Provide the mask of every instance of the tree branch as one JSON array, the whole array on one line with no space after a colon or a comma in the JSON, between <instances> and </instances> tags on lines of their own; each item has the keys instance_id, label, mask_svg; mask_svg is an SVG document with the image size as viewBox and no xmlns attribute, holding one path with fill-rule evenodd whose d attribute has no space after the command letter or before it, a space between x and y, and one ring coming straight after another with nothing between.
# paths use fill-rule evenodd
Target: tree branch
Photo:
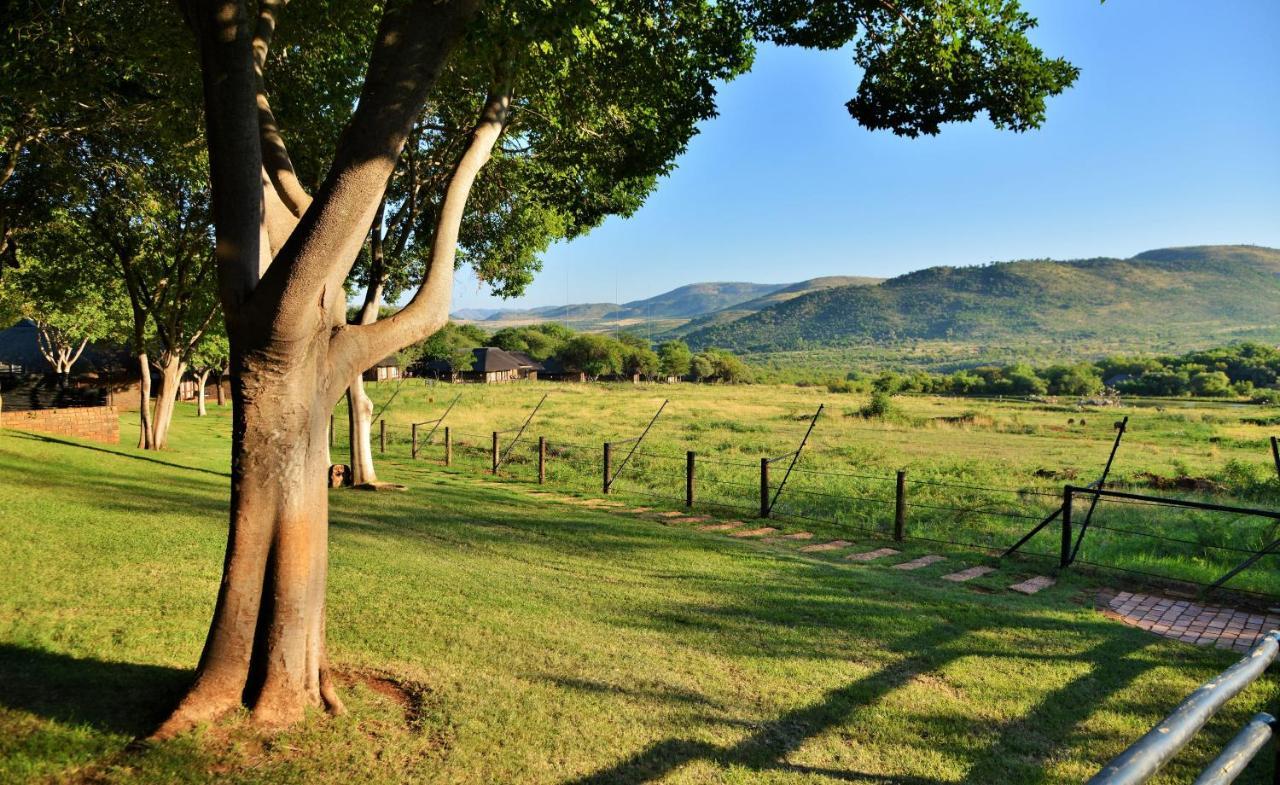
<instances>
[{"instance_id":1,"label":"tree branch","mask_svg":"<svg viewBox=\"0 0 1280 785\"><path fill-rule=\"evenodd\" d=\"M424 282L407 305L394 315L370 325L346 326L336 332L331 346L336 380L346 379L400 348L437 331L447 323L460 227L473 184L479 172L488 161L506 126L512 97L510 87L503 87L489 95L466 148L454 168L438 213L430 254L430 263Z\"/></svg>"},{"instance_id":2,"label":"tree branch","mask_svg":"<svg viewBox=\"0 0 1280 785\"><path fill-rule=\"evenodd\" d=\"M312 201L302 186L296 174L267 96L264 78L266 63L274 31L287 0L260 0L253 41L256 99L264 171L275 195L294 221L301 217ZM277 244L273 236L273 245L283 245L285 233Z\"/></svg>"}]
</instances>

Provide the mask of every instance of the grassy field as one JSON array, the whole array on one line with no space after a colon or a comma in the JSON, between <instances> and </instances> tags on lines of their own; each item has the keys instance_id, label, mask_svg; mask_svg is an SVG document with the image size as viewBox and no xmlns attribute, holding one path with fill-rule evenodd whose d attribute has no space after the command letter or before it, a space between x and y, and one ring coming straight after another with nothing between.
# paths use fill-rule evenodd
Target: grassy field
<instances>
[{"instance_id":1,"label":"grassy field","mask_svg":"<svg viewBox=\"0 0 1280 785\"><path fill-rule=\"evenodd\" d=\"M940 573L983 560L958 550L945 563L914 573L803 555L792 546L748 541L535 497L522 484L486 483L469 474L399 457L382 462L381 475L409 486L407 493L334 492L329 634L352 714L335 720L317 716L283 735L261 739L236 718L181 740L134 752L124 746L160 718L191 676L212 607L225 539L227 420L225 409L198 421L182 406L168 452L158 455L10 432L0 432L0 685L0 782L469 783L1078 783L1166 712L1184 694L1234 660L1230 653L1177 644L1107 620L1091 610L1095 584L1077 573L1030 599L1002 589L1035 568L1022 562L963 588L938 580ZM1275 680L1266 680L1234 702L1157 782L1186 782L1246 717L1280 697ZM601 424L632 431L647 418L629 408L602 410ZM548 416L573 395L608 398L614 391L561 391ZM773 434L745 434L761 445L802 425L788 420ZM1265 761L1241 781L1268 782ZM504 411L504 427L520 419L514 405Z\"/></svg>"},{"instance_id":2,"label":"grassy field","mask_svg":"<svg viewBox=\"0 0 1280 785\"><path fill-rule=\"evenodd\" d=\"M1262 425L1275 411L1256 406L1188 400L1121 407L1080 408L1067 401L1034 404L931 397L899 397L897 415L885 420L859 416L865 397L786 385L735 386L595 384L431 385L418 379L368 386L388 426L388 454L408 455L411 423L439 418L456 395L461 397L448 416L457 466L480 474L490 467L491 431L498 430L504 453L543 394L548 397L523 437L506 456L502 476L529 481L536 479L536 438L546 436L549 445L548 482L555 486L594 491L600 489L602 442L614 441L616 467L632 446L622 441L639 435L665 398L671 401L615 485L615 492L641 500L677 503L684 498L685 451L695 450L698 505L737 515L755 515L759 509L759 460L795 451L820 403L827 405L800 462L774 507L775 514L835 535L888 530L893 521L895 470L906 469L910 535L1004 549L1060 504L1064 484L1084 485L1098 478L1112 447L1117 420L1129 416L1128 428L1108 482L1133 491L1275 509L1280 493L1267 439L1280 425ZM1079 551L1080 562L1207 584L1280 535L1272 519L1102 501ZM1240 591L1280 594L1280 557L1268 557L1229 583ZM1025 549L1057 559L1061 529L1046 528ZM422 426L420 459L437 463L443 458L442 429L426 444L431 425ZM345 407L339 407L336 455L345 455ZM789 460L770 466L774 490ZM1199 484L1200 492L1179 491L1177 484Z\"/></svg>"}]
</instances>

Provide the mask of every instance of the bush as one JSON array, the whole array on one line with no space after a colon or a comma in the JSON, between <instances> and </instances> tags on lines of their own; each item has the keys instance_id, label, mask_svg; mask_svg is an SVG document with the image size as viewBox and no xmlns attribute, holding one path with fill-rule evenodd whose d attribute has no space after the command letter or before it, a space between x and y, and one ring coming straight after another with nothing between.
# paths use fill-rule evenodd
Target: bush
<instances>
[{"instance_id":1,"label":"bush","mask_svg":"<svg viewBox=\"0 0 1280 785\"><path fill-rule=\"evenodd\" d=\"M871 396L867 403L857 411L860 416L865 419L889 419L900 415L898 408L888 393L883 391L876 391Z\"/></svg>"}]
</instances>

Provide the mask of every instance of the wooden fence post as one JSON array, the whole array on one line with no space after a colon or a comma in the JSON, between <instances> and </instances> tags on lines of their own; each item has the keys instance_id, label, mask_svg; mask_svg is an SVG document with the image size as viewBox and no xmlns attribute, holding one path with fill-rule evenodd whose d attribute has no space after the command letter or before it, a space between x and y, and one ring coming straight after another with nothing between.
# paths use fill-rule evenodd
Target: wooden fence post
<instances>
[{"instance_id":1,"label":"wooden fence post","mask_svg":"<svg viewBox=\"0 0 1280 785\"><path fill-rule=\"evenodd\" d=\"M546 478L546 440L544 436L540 436L538 443L538 484L545 484Z\"/></svg>"},{"instance_id":2,"label":"wooden fence post","mask_svg":"<svg viewBox=\"0 0 1280 785\"><path fill-rule=\"evenodd\" d=\"M1270 441L1273 455L1273 459L1278 477L1280 477L1280 441L1275 436L1271 436Z\"/></svg>"},{"instance_id":3,"label":"wooden fence post","mask_svg":"<svg viewBox=\"0 0 1280 785\"><path fill-rule=\"evenodd\" d=\"M769 458L761 458L760 465L760 518L770 518L769 481Z\"/></svg>"},{"instance_id":4,"label":"wooden fence post","mask_svg":"<svg viewBox=\"0 0 1280 785\"><path fill-rule=\"evenodd\" d=\"M1071 562L1072 538L1072 518L1073 486L1065 485L1064 490L1062 512L1061 546L1060 555L1060 568L1067 568Z\"/></svg>"},{"instance_id":5,"label":"wooden fence post","mask_svg":"<svg viewBox=\"0 0 1280 785\"><path fill-rule=\"evenodd\" d=\"M499 432L492 432L491 459L491 467L492 474L497 475L499 467Z\"/></svg>"},{"instance_id":6,"label":"wooden fence post","mask_svg":"<svg viewBox=\"0 0 1280 785\"><path fill-rule=\"evenodd\" d=\"M696 456L694 451L688 451L686 458L686 506L691 508L694 504L695 490L695 466Z\"/></svg>"},{"instance_id":7,"label":"wooden fence post","mask_svg":"<svg viewBox=\"0 0 1280 785\"><path fill-rule=\"evenodd\" d=\"M603 477L602 488L603 494L608 495L610 492L612 463L611 448L611 444L606 441L603 445Z\"/></svg>"},{"instance_id":8,"label":"wooden fence post","mask_svg":"<svg viewBox=\"0 0 1280 785\"><path fill-rule=\"evenodd\" d=\"M444 466L450 466L452 461L452 445L451 434L449 426L444 426L444 443L445 451Z\"/></svg>"},{"instance_id":9,"label":"wooden fence post","mask_svg":"<svg viewBox=\"0 0 1280 785\"><path fill-rule=\"evenodd\" d=\"M411 458L416 460L419 452L418 429L418 424L414 422L411 426Z\"/></svg>"},{"instance_id":10,"label":"wooden fence post","mask_svg":"<svg viewBox=\"0 0 1280 785\"><path fill-rule=\"evenodd\" d=\"M335 416L331 414L329 422L329 431L328 436L329 446L333 448L335 441Z\"/></svg>"},{"instance_id":11,"label":"wooden fence post","mask_svg":"<svg viewBox=\"0 0 1280 785\"><path fill-rule=\"evenodd\" d=\"M904 539L906 518L906 470L898 470L896 477L894 540L901 543Z\"/></svg>"},{"instance_id":12,"label":"wooden fence post","mask_svg":"<svg viewBox=\"0 0 1280 785\"><path fill-rule=\"evenodd\" d=\"M380 418L379 422L380 424L380 453L386 453L386 425L385 418Z\"/></svg>"}]
</instances>

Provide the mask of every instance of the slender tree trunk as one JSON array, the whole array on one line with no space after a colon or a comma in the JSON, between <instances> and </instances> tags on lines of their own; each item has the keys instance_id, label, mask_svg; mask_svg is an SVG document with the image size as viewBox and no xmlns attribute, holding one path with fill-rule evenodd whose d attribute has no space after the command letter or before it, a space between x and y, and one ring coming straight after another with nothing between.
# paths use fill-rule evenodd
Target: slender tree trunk
<instances>
[{"instance_id":1,"label":"slender tree trunk","mask_svg":"<svg viewBox=\"0 0 1280 785\"><path fill-rule=\"evenodd\" d=\"M224 371L220 370L216 376L216 405L220 407L225 406L224 389L223 385Z\"/></svg>"},{"instance_id":2,"label":"slender tree trunk","mask_svg":"<svg viewBox=\"0 0 1280 785\"><path fill-rule=\"evenodd\" d=\"M197 377L197 388L198 416L203 417L207 415L206 402L206 387L208 378L210 374L210 370L202 370Z\"/></svg>"},{"instance_id":3,"label":"slender tree trunk","mask_svg":"<svg viewBox=\"0 0 1280 785\"><path fill-rule=\"evenodd\" d=\"M350 456L353 484L358 485L378 483L371 447L372 431L373 403L365 392L362 376L357 376L347 391L348 407L350 426Z\"/></svg>"},{"instance_id":4,"label":"slender tree trunk","mask_svg":"<svg viewBox=\"0 0 1280 785\"><path fill-rule=\"evenodd\" d=\"M233 421L231 519L224 573L211 626L193 688L154 736L164 739L243 704L250 707L256 723L279 728L300 719L308 707L320 707L337 714L343 711L330 677L324 639L324 595L327 578L327 425L332 403L323 401L318 382L324 338L320 336L302 357L273 354L240 359L232 376Z\"/></svg>"},{"instance_id":5,"label":"slender tree trunk","mask_svg":"<svg viewBox=\"0 0 1280 785\"><path fill-rule=\"evenodd\" d=\"M152 450L164 450L167 446L167 436L169 431L182 377L187 366L175 355L166 351L162 356L160 365L161 377L160 387L156 396L152 430Z\"/></svg>"},{"instance_id":6,"label":"slender tree trunk","mask_svg":"<svg viewBox=\"0 0 1280 785\"><path fill-rule=\"evenodd\" d=\"M151 369L149 359L145 351L138 355L140 375L139 386L140 402L139 411L140 417L138 449L152 449L153 441L153 426L151 414Z\"/></svg>"}]
</instances>

